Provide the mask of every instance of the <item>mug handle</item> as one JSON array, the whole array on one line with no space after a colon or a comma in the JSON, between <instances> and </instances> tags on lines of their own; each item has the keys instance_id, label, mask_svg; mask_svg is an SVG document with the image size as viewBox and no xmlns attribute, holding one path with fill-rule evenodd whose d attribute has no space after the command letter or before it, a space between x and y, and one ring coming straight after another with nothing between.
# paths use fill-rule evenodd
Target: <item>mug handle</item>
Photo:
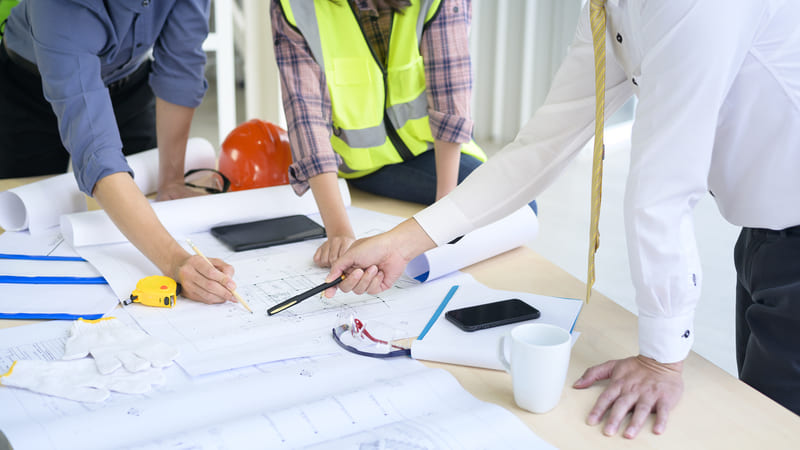
<instances>
[{"instance_id":1,"label":"mug handle","mask_svg":"<svg viewBox=\"0 0 800 450\"><path fill-rule=\"evenodd\" d=\"M504 368L506 372L510 373L511 369L510 362L506 359L505 354L505 344L506 338L510 336L510 333L501 337L498 342L498 358Z\"/></svg>"}]
</instances>

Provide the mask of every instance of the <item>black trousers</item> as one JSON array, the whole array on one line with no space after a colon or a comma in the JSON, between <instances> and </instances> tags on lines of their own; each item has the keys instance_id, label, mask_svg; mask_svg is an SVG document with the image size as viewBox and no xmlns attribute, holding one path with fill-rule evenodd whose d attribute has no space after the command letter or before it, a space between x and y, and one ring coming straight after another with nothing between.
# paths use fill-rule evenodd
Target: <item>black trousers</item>
<instances>
[{"instance_id":1,"label":"black trousers","mask_svg":"<svg viewBox=\"0 0 800 450\"><path fill-rule=\"evenodd\" d=\"M740 379L800 416L800 226L779 231L747 228L743 228L735 246L734 259L737 272L736 309L736 345L738 369Z\"/></svg>"},{"instance_id":2,"label":"black trousers","mask_svg":"<svg viewBox=\"0 0 800 450\"><path fill-rule=\"evenodd\" d=\"M0 45L0 178L11 178L64 173L68 168L69 154L61 141L56 117L49 102L44 98L41 78L34 68L19 63L10 57L4 45ZM116 120L121 136L124 154L128 155L156 147L155 106L155 97L148 83L150 65L148 61L127 77L108 86Z\"/></svg>"}]
</instances>

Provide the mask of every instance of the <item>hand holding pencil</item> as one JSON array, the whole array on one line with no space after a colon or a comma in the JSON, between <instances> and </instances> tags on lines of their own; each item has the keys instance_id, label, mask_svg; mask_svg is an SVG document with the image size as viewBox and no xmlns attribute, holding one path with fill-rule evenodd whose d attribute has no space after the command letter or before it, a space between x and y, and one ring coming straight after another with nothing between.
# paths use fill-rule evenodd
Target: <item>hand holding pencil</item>
<instances>
[{"instance_id":1,"label":"hand holding pencil","mask_svg":"<svg viewBox=\"0 0 800 450\"><path fill-rule=\"evenodd\" d=\"M229 286L224 287L235 297L238 302L252 314L253 312L248 303L237 293L235 289ZM192 241L187 239L186 241L187 243L197 255L201 257L209 266L213 268L215 267L213 263L194 245Z\"/></svg>"}]
</instances>

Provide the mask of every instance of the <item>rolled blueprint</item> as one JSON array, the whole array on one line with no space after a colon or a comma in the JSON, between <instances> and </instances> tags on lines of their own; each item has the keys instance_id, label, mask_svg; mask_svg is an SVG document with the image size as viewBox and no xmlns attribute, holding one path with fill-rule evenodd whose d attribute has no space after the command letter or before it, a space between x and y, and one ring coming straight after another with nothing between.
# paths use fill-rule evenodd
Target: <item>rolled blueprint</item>
<instances>
[{"instance_id":1,"label":"rolled blueprint","mask_svg":"<svg viewBox=\"0 0 800 450\"><path fill-rule=\"evenodd\" d=\"M318 212L313 195L297 196L289 185L278 186L151 203L152 207L166 229L174 236L206 231L215 226L247 222L297 214L310 214ZM61 217L61 233L72 247L126 242L127 240L102 210L69 214ZM340 179L338 184L345 206L350 205L350 196L345 180Z\"/></svg>"},{"instance_id":2,"label":"rolled blueprint","mask_svg":"<svg viewBox=\"0 0 800 450\"><path fill-rule=\"evenodd\" d=\"M0 192L0 227L9 231L21 231L27 229L34 235L59 224L61 215L88 210L84 194L79 189L73 173L66 173L37 182ZM150 194L157 190L158 174L158 149L153 149L126 157L127 161L134 173L134 181L143 193ZM216 160L214 148L207 140L200 138L192 138L188 140L185 164L185 170L200 168L216 168Z\"/></svg>"},{"instance_id":3,"label":"rolled blueprint","mask_svg":"<svg viewBox=\"0 0 800 450\"><path fill-rule=\"evenodd\" d=\"M407 265L406 274L411 277L421 282L432 280L451 273L483 260L516 248L535 238L538 232L538 220L536 215L528 205L522 208L504 218L473 231L455 242L446 244L428 251L414 259Z\"/></svg>"}]
</instances>

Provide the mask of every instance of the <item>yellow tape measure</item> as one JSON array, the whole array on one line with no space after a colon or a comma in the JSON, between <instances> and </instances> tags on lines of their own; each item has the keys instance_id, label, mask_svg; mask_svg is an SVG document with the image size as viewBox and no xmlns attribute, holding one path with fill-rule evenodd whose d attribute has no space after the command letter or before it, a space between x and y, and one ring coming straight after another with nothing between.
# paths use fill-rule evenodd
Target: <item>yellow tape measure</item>
<instances>
[{"instance_id":1,"label":"yellow tape measure","mask_svg":"<svg viewBox=\"0 0 800 450\"><path fill-rule=\"evenodd\" d=\"M178 293L178 284L172 279L165 276L148 276L138 281L135 289L131 294L129 299L123 302L126 305L134 302L149 306L171 308L175 305L176 297Z\"/></svg>"}]
</instances>

